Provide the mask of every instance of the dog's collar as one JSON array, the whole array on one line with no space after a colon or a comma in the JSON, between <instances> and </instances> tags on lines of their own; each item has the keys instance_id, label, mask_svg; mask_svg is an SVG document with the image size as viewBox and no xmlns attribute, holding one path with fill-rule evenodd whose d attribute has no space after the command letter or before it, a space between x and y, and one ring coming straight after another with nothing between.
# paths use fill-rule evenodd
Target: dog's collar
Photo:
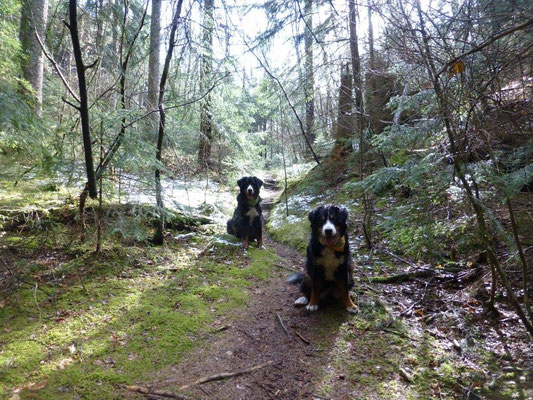
<instances>
[{"instance_id":1,"label":"dog's collar","mask_svg":"<svg viewBox=\"0 0 533 400\"><path fill-rule=\"evenodd\" d=\"M342 252L344 251L346 242L344 236L342 236L338 242L333 246L330 246L326 244L326 247L336 252Z\"/></svg>"},{"instance_id":2,"label":"dog's collar","mask_svg":"<svg viewBox=\"0 0 533 400\"><path fill-rule=\"evenodd\" d=\"M257 198L253 198L251 199L247 198L248 205L253 207L254 206L259 202L259 195Z\"/></svg>"}]
</instances>

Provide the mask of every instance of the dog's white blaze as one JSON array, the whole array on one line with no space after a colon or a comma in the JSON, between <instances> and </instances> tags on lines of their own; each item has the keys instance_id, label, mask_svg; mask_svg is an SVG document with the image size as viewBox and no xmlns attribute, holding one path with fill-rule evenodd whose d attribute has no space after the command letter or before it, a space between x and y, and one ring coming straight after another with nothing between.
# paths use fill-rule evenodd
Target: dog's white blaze
<instances>
[{"instance_id":1,"label":"dog's white blaze","mask_svg":"<svg viewBox=\"0 0 533 400\"><path fill-rule=\"evenodd\" d=\"M247 191L251 190L252 196L254 193L254 189L252 185L251 184L247 187Z\"/></svg>"},{"instance_id":2,"label":"dog's white blaze","mask_svg":"<svg viewBox=\"0 0 533 400\"><path fill-rule=\"evenodd\" d=\"M253 225L253 221L255 217L259 215L259 214L256 208L254 207L250 207L249 211L245 214L249 217L249 224L252 225Z\"/></svg>"},{"instance_id":3,"label":"dog's white blaze","mask_svg":"<svg viewBox=\"0 0 533 400\"><path fill-rule=\"evenodd\" d=\"M322 228L322 232L323 236L326 236L326 229L331 229L332 231L332 235L334 235L336 234L336 230L335 225L331 222L329 218L328 218L326 222L323 226Z\"/></svg>"},{"instance_id":4,"label":"dog's white blaze","mask_svg":"<svg viewBox=\"0 0 533 400\"><path fill-rule=\"evenodd\" d=\"M337 258L335 255L335 251L327 247L323 249L320 257L316 259L316 264L323 266L325 276L327 280L334 280L334 274L337 269L344 261L344 256Z\"/></svg>"}]
</instances>

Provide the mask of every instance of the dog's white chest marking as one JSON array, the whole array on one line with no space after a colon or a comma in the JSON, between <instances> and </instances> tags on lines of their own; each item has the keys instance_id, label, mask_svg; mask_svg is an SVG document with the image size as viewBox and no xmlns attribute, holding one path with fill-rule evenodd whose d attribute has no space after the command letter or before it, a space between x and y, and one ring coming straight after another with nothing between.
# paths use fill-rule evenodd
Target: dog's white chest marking
<instances>
[{"instance_id":1,"label":"dog's white chest marking","mask_svg":"<svg viewBox=\"0 0 533 400\"><path fill-rule=\"evenodd\" d=\"M249 224L252 225L253 225L254 218L258 216L259 214L256 208L255 207L251 207L246 214L249 218Z\"/></svg>"},{"instance_id":2,"label":"dog's white chest marking","mask_svg":"<svg viewBox=\"0 0 533 400\"><path fill-rule=\"evenodd\" d=\"M322 266L324 270L325 276L327 280L334 280L334 274L337 269L344 261L344 256L337 258L335 255L335 251L327 247L323 249L320 257L316 259L316 264Z\"/></svg>"}]
</instances>

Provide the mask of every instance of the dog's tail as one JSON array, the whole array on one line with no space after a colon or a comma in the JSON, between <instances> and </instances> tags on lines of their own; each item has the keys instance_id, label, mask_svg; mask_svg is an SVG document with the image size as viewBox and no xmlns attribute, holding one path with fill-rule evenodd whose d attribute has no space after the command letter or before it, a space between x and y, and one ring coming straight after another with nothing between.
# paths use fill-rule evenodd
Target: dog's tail
<instances>
[{"instance_id":1,"label":"dog's tail","mask_svg":"<svg viewBox=\"0 0 533 400\"><path fill-rule=\"evenodd\" d=\"M304 280L305 274L304 272L295 272L288 276L286 280L289 283L294 284L298 284L302 282Z\"/></svg>"}]
</instances>

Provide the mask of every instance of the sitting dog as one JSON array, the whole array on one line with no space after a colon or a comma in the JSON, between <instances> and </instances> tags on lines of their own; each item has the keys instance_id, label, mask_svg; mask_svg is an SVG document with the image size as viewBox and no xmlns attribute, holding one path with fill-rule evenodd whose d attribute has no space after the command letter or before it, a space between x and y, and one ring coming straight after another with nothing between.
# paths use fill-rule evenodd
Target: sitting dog
<instances>
[{"instance_id":1,"label":"sitting dog","mask_svg":"<svg viewBox=\"0 0 533 400\"><path fill-rule=\"evenodd\" d=\"M350 298L349 291L353 286L353 272L350 260L350 254L347 230L347 222L348 214L347 209L331 206L321 206L310 212L308 217L311 223L312 230L310 242L307 248L307 258L304 272L296 273L287 278L290 283L301 283L301 289L304 295L295 301L295 305L307 305L307 310L312 311L318 310L320 300L332 297L341 301L345 309L351 313L357 313L357 307Z\"/></svg>"},{"instance_id":2,"label":"sitting dog","mask_svg":"<svg viewBox=\"0 0 533 400\"><path fill-rule=\"evenodd\" d=\"M260 205L261 199L259 196L260 189L264 182L256 177L243 177L237 181L240 191L237 200L238 204L231 219L227 221L227 232L234 235L242 240L243 249L247 249L250 241L257 240L258 247L263 247L262 236L262 210Z\"/></svg>"}]
</instances>

